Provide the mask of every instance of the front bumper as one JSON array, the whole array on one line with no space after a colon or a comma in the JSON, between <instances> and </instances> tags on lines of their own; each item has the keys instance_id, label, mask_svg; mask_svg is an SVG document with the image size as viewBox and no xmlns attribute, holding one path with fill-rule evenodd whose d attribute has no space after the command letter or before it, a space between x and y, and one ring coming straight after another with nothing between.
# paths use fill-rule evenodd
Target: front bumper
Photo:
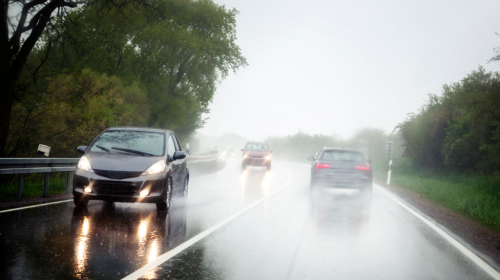
<instances>
[{"instance_id":1,"label":"front bumper","mask_svg":"<svg viewBox=\"0 0 500 280\"><path fill-rule=\"evenodd\" d=\"M242 164L249 166L267 166L271 164L271 160L259 159L255 159L247 158L242 160Z\"/></svg>"},{"instance_id":2,"label":"front bumper","mask_svg":"<svg viewBox=\"0 0 500 280\"><path fill-rule=\"evenodd\" d=\"M112 179L98 175L94 173L76 169L73 181L73 194L76 196L83 196L91 200L103 200L119 202L144 202L148 203L155 202L162 198L165 184L166 184L166 175L165 173L141 176L133 178L123 179ZM143 190L149 190L149 195L145 196L140 196L139 193ZM84 192L84 188L90 186L93 190L89 193Z\"/></svg>"},{"instance_id":3,"label":"front bumper","mask_svg":"<svg viewBox=\"0 0 500 280\"><path fill-rule=\"evenodd\" d=\"M332 176L314 176L313 179L314 184L319 186L332 188L351 189L356 189L360 190L372 186L372 179L364 176L363 177L353 178L345 179L347 178L340 178Z\"/></svg>"}]
</instances>

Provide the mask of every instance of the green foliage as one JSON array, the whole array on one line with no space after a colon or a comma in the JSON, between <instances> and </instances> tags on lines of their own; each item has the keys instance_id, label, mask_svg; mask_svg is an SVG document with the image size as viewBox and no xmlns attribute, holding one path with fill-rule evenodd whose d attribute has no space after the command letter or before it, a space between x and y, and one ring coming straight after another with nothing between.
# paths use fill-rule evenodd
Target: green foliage
<instances>
[{"instance_id":1,"label":"green foliage","mask_svg":"<svg viewBox=\"0 0 500 280\"><path fill-rule=\"evenodd\" d=\"M187 137L196 129L203 126L202 114L210 112L208 107L213 98L217 83L228 75L229 71L234 71L247 64L236 43L236 10L227 10L211 1L157 0L157 10L140 5L126 4L119 8L96 4L82 12L69 13L69 20L59 24L63 25L63 35L51 51L53 62L70 71L87 68L119 77L127 84L137 82L146 94L149 102L150 114L147 124L152 127L170 128L182 137Z\"/></svg>"},{"instance_id":2,"label":"green foliage","mask_svg":"<svg viewBox=\"0 0 500 280\"><path fill-rule=\"evenodd\" d=\"M74 75L61 75L48 81L47 91L43 94L33 103L28 102L16 104L14 108L14 117L11 126L14 137L12 141L16 140L20 143L25 143L27 149L18 149L14 156L29 156L34 154L37 143L43 143L53 147L51 157L64 157L77 156L75 149L78 145L90 143L103 129L113 126L144 125L147 121L149 109L145 95L136 84L125 86L118 77L109 77L105 74L97 74L85 68L81 73Z\"/></svg>"},{"instance_id":3,"label":"green foliage","mask_svg":"<svg viewBox=\"0 0 500 280\"><path fill-rule=\"evenodd\" d=\"M419 167L415 162L408 158L399 158L393 160L393 169L391 177L391 184L406 188L450 209L454 210L495 229L500 231L500 193L497 189L500 184L500 177L496 176L485 176L474 174L455 172L446 172L428 169ZM375 179L386 182L388 167L387 162L383 161L372 165Z\"/></svg>"},{"instance_id":4,"label":"green foliage","mask_svg":"<svg viewBox=\"0 0 500 280\"><path fill-rule=\"evenodd\" d=\"M405 143L406 155L412 158L419 167L444 168L459 171L477 171L487 174L491 174L500 171L500 125L500 73L488 73L480 66L460 82L444 86L442 96L431 95L427 104L423 106L418 114L412 114L397 127Z\"/></svg>"},{"instance_id":5,"label":"green foliage","mask_svg":"<svg viewBox=\"0 0 500 280\"><path fill-rule=\"evenodd\" d=\"M203 114L208 113L217 84L231 72L247 64L236 43L236 10L227 10L209 0L196 1L174 0L154 0L146 2L124 1L116 2L98 1L70 11L63 17L55 20L53 28L47 29L42 39L30 56L23 71L18 90L20 98L14 104L7 149L9 157L34 155L37 144L43 143L54 147L52 156L75 156L75 145L88 143L101 131L112 126L146 126L173 129L181 139L186 139L198 128L204 125Z\"/></svg>"}]
</instances>

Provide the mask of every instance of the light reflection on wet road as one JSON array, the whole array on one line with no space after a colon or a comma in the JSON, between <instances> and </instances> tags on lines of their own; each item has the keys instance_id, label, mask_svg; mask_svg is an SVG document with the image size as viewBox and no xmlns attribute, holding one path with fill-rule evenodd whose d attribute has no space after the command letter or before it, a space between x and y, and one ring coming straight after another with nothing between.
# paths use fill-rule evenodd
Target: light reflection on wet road
<instances>
[{"instance_id":1,"label":"light reflection on wet road","mask_svg":"<svg viewBox=\"0 0 500 280\"><path fill-rule=\"evenodd\" d=\"M238 161L230 161L225 169L216 175L190 181L190 196L186 201L176 198L169 213L157 213L154 204L139 204L91 202L86 210L76 210L70 202L0 214L0 279L120 279L240 210L284 185L291 175L291 183L273 197L261 203L142 277L146 279L397 279L490 279L488 275L436 233L381 192L375 189L371 198L362 197L356 191L342 190L319 190L312 193L309 189L309 164L273 162L273 170L268 173L265 169L251 168L242 172Z\"/></svg>"}]
</instances>

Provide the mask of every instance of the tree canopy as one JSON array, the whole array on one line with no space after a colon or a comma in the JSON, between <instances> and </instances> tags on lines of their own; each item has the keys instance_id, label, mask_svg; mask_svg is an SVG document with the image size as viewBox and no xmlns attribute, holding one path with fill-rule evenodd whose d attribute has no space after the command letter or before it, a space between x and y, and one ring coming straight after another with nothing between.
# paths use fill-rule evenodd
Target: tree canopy
<instances>
[{"instance_id":1,"label":"tree canopy","mask_svg":"<svg viewBox=\"0 0 500 280\"><path fill-rule=\"evenodd\" d=\"M68 11L65 16L54 21L53 27L44 33L37 48L30 56L19 81L21 97L14 105L13 120L7 149L10 155L26 154L28 146L35 140L23 134L23 127L31 126L36 132L43 127L44 133L37 140L54 139L51 134L66 133L71 136L77 129L88 128L90 140L101 129L115 125L137 125L172 129L182 138L187 137L196 129L204 125L203 114L208 113L218 83L230 73L248 64L236 43L236 10L229 10L210 1L158 0L147 4L130 1L118 5L103 1ZM92 109L107 111L106 116L95 131L88 125L96 119L84 117L89 95L82 89L93 83L101 84L107 82L116 85L117 89L98 93L111 99ZM50 109L38 112L41 108L59 108L63 103L67 106L77 106L75 113L83 115L72 119L80 121L79 125L66 125L51 129L33 120L33 112L37 111L38 117L48 118ZM63 91L54 89L56 83ZM68 98L75 102L65 103ZM25 119L26 125L19 122ZM66 132L60 131L63 126Z\"/></svg>"}]
</instances>

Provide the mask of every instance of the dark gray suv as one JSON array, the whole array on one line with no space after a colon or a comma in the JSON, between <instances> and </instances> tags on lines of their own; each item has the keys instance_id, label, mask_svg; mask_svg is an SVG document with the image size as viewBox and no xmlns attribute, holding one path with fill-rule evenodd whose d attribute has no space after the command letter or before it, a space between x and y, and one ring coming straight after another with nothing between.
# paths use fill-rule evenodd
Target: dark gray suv
<instances>
[{"instance_id":1,"label":"dark gray suv","mask_svg":"<svg viewBox=\"0 0 500 280\"><path fill-rule=\"evenodd\" d=\"M370 165L372 160L365 160L363 155L360 151L324 147L318 154L317 158L311 156L307 159L313 162L311 168L311 188L318 186L337 188L356 189L363 193L371 193L372 187L372 182L373 174Z\"/></svg>"}]
</instances>

